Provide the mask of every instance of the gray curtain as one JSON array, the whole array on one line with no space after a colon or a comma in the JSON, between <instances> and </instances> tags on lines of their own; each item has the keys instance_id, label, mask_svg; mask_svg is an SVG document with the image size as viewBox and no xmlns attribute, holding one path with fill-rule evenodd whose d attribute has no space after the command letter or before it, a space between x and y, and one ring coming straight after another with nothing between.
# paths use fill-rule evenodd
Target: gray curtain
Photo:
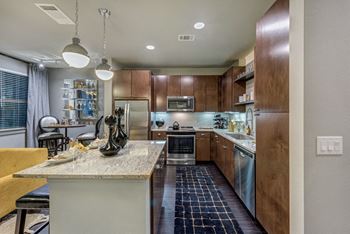
<instances>
[{"instance_id":1,"label":"gray curtain","mask_svg":"<svg viewBox=\"0 0 350 234\"><path fill-rule=\"evenodd\" d=\"M28 99L27 122L27 147L38 147L37 135L38 137L38 124L39 120L42 116L49 115L50 111L49 104L48 79L48 73L46 69L40 70L36 64L30 64L29 67L28 93Z\"/></svg>"}]
</instances>

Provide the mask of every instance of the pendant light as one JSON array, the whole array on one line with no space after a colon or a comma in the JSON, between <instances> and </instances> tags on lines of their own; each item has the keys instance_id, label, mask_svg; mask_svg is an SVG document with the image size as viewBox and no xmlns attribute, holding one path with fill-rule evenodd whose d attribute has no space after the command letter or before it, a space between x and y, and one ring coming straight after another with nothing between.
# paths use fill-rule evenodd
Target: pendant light
<instances>
[{"instance_id":1,"label":"pendant light","mask_svg":"<svg viewBox=\"0 0 350 234\"><path fill-rule=\"evenodd\" d=\"M62 56L64 60L69 66L77 68L81 68L85 67L89 64L90 60L88 53L86 49L80 45L80 41L78 33L79 20L78 15L78 9L79 11L78 4L78 0L76 0L75 19L75 35L72 40L73 43L66 46L62 52Z\"/></svg>"},{"instance_id":2,"label":"pendant light","mask_svg":"<svg viewBox=\"0 0 350 234\"><path fill-rule=\"evenodd\" d=\"M99 12L103 17L103 55L102 62L96 67L95 72L96 75L99 79L104 80L108 80L112 78L114 73L111 71L111 67L108 63L108 61L106 58L106 18L110 16L112 14L111 13L108 9L102 8L101 9L100 7Z\"/></svg>"}]
</instances>

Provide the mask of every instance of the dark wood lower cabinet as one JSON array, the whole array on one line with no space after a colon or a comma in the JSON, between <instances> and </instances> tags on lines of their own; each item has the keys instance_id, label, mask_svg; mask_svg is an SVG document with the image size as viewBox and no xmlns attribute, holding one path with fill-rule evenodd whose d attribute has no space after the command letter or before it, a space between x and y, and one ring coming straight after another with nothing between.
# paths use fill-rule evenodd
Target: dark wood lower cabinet
<instances>
[{"instance_id":1,"label":"dark wood lower cabinet","mask_svg":"<svg viewBox=\"0 0 350 234\"><path fill-rule=\"evenodd\" d=\"M277 234L285 234L289 233L289 133L289 113L260 113L256 120L256 179L256 217L268 233Z\"/></svg>"},{"instance_id":2,"label":"dark wood lower cabinet","mask_svg":"<svg viewBox=\"0 0 350 234\"><path fill-rule=\"evenodd\" d=\"M225 139L226 143L225 144L227 148L226 147L225 154L224 175L231 185L232 186L234 186L234 148L233 150L234 145L232 142Z\"/></svg>"},{"instance_id":3,"label":"dark wood lower cabinet","mask_svg":"<svg viewBox=\"0 0 350 234\"><path fill-rule=\"evenodd\" d=\"M162 209L162 205L164 192L164 188L166 172L166 165L165 161L166 159L165 155L165 151L163 150L162 154L158 160L151 178L151 229L151 233L157 234L158 232L158 228Z\"/></svg>"},{"instance_id":4,"label":"dark wood lower cabinet","mask_svg":"<svg viewBox=\"0 0 350 234\"><path fill-rule=\"evenodd\" d=\"M208 132L197 132L196 135L196 161L210 161L210 154L211 150L210 146L211 142L210 133Z\"/></svg>"},{"instance_id":5,"label":"dark wood lower cabinet","mask_svg":"<svg viewBox=\"0 0 350 234\"><path fill-rule=\"evenodd\" d=\"M166 141L167 139L167 135L165 131L152 131L152 140L159 140ZM167 145L166 143L164 147L165 157L167 157Z\"/></svg>"}]
</instances>

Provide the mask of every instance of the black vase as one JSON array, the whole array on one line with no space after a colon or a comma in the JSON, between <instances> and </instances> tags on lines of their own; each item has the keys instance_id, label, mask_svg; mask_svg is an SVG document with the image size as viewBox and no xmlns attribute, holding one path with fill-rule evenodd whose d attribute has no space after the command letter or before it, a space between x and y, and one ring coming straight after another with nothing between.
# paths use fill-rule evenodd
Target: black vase
<instances>
[{"instance_id":1,"label":"black vase","mask_svg":"<svg viewBox=\"0 0 350 234\"><path fill-rule=\"evenodd\" d=\"M119 108L115 110L115 113L117 117L117 124L113 138L114 142L118 145L120 145L123 149L125 145L126 145L128 137L126 133L123 130L121 124L121 118L124 114L124 110L121 108Z\"/></svg>"},{"instance_id":2,"label":"black vase","mask_svg":"<svg viewBox=\"0 0 350 234\"><path fill-rule=\"evenodd\" d=\"M107 143L99 149L101 153L105 156L109 156L108 157L117 155L119 151L120 151L122 147L114 142L113 137L113 130L116 123L116 117L112 115L109 115L105 117L105 124L108 125L109 129L109 134Z\"/></svg>"}]
</instances>

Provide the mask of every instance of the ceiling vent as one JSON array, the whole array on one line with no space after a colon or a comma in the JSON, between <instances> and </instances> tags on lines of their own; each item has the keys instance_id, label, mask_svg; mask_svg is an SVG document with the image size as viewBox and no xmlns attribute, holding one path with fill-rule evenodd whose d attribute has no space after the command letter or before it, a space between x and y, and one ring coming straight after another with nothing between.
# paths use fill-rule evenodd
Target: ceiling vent
<instances>
[{"instance_id":1,"label":"ceiling vent","mask_svg":"<svg viewBox=\"0 0 350 234\"><path fill-rule=\"evenodd\" d=\"M195 39L195 35L191 34L181 34L179 35L178 36L178 41L194 41Z\"/></svg>"},{"instance_id":2,"label":"ceiling vent","mask_svg":"<svg viewBox=\"0 0 350 234\"><path fill-rule=\"evenodd\" d=\"M35 3L36 6L51 18L59 24L67 24L71 25L75 23L61 11L56 5L52 4Z\"/></svg>"}]
</instances>

